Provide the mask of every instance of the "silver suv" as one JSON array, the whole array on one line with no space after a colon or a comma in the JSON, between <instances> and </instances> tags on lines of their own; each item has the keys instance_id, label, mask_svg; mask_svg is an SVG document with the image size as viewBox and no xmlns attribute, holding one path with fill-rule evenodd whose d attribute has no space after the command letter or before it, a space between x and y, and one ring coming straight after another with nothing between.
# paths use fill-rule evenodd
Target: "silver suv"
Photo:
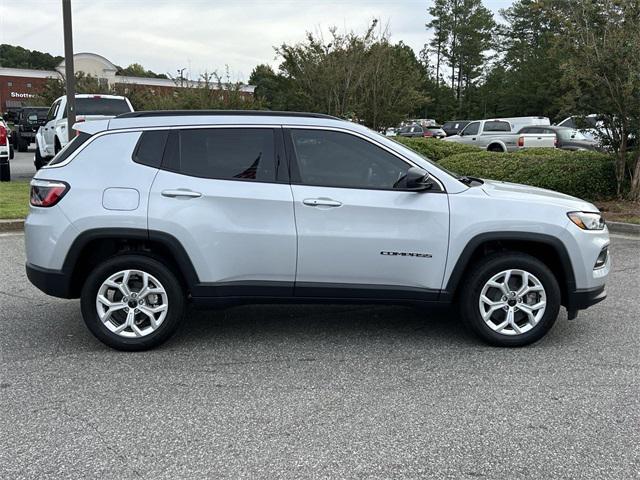
<instances>
[{"instance_id":1,"label":"silver suv","mask_svg":"<svg viewBox=\"0 0 640 480\"><path fill-rule=\"evenodd\" d=\"M538 188L457 176L402 145L359 125L324 115L287 113L205 111L201 112L134 112L111 119L77 124L79 135L34 177L31 186L31 210L25 224L28 279L44 292L61 298L80 298L83 317L89 329L105 344L121 350L142 350L161 344L176 330L187 304L210 306L222 303L286 301L431 304L458 302L463 321L486 342L502 346L521 346L538 340L553 326L562 304L570 317L605 298L605 283L610 267L608 230L595 206L582 200Z\"/></svg>"}]
</instances>

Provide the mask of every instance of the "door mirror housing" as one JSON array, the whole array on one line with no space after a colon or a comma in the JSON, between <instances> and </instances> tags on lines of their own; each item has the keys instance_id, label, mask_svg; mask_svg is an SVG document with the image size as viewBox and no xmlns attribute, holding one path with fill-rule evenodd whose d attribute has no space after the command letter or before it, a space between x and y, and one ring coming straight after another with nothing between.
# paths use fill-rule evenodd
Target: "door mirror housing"
<instances>
[{"instance_id":1,"label":"door mirror housing","mask_svg":"<svg viewBox=\"0 0 640 480\"><path fill-rule=\"evenodd\" d=\"M405 178L405 184L404 188L408 190L417 191L422 191L431 189L434 183L431 181L429 173L425 170L421 168L417 167L411 167L407 172Z\"/></svg>"}]
</instances>

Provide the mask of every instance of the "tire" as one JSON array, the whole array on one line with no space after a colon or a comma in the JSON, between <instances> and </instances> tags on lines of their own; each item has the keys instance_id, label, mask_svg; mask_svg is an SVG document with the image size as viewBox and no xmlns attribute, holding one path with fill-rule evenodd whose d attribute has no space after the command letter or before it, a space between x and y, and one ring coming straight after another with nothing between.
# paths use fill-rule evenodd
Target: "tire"
<instances>
[{"instance_id":1,"label":"tire","mask_svg":"<svg viewBox=\"0 0 640 480\"><path fill-rule=\"evenodd\" d=\"M17 141L16 139L17 146L16 146L18 151L21 152L27 152L28 148L29 142L24 140L19 136L17 136Z\"/></svg>"},{"instance_id":2,"label":"tire","mask_svg":"<svg viewBox=\"0 0 640 480\"><path fill-rule=\"evenodd\" d=\"M501 146L496 144L492 144L487 147L487 150L491 152L504 153L505 151Z\"/></svg>"},{"instance_id":3,"label":"tire","mask_svg":"<svg viewBox=\"0 0 640 480\"><path fill-rule=\"evenodd\" d=\"M60 142L56 136L54 143L54 156L57 155L62 148Z\"/></svg>"},{"instance_id":4,"label":"tire","mask_svg":"<svg viewBox=\"0 0 640 480\"><path fill-rule=\"evenodd\" d=\"M460 306L463 320L469 329L486 342L494 346L509 347L520 347L536 342L544 336L553 326L557 318L561 303L561 292L557 279L548 267L535 257L520 252L500 252L486 257L471 267L467 274L460 297ZM503 285L507 271L512 271L508 280L509 288L498 288L490 285ZM523 286L526 277L530 292L522 296L518 292ZM489 316L483 319L483 313ZM530 316L525 309L531 311ZM540 307L544 301L544 307Z\"/></svg>"},{"instance_id":5,"label":"tire","mask_svg":"<svg viewBox=\"0 0 640 480\"><path fill-rule=\"evenodd\" d=\"M168 340L178 327L183 315L185 304L185 294L175 274L155 258L139 254L127 254L113 257L96 267L87 278L81 291L81 309L84 321L96 338L108 346L118 350L131 351L140 351L153 348ZM148 285L154 292L139 298L135 295L143 290L141 273L148 273ZM114 286L125 283L130 288L129 297L125 297L122 290ZM152 314L156 321L156 326L152 325L149 315L151 309L158 311ZM130 271L129 280L125 280L123 272ZM106 285L109 278L114 284ZM103 300L97 300L100 293Z\"/></svg>"},{"instance_id":6,"label":"tire","mask_svg":"<svg viewBox=\"0 0 640 480\"><path fill-rule=\"evenodd\" d=\"M41 155L39 146L38 145L36 141L36 147L34 159L34 165L36 169L37 170L38 170L43 167L46 163L45 159Z\"/></svg>"}]
</instances>

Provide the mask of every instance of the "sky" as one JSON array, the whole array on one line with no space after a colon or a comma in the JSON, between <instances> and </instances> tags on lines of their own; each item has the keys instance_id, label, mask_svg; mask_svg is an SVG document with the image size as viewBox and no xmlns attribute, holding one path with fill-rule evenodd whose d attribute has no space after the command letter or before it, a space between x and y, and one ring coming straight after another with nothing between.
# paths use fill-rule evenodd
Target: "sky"
<instances>
[{"instance_id":1,"label":"sky","mask_svg":"<svg viewBox=\"0 0 640 480\"><path fill-rule=\"evenodd\" d=\"M201 73L216 71L223 73L227 64L233 81L246 81L256 65L265 62L275 67L279 64L273 47L303 41L307 31L327 33L328 27L363 32L375 17L388 26L393 42L403 41L418 53L430 37L425 27L428 0L148 0L72 0L74 51L98 53L121 67L140 62L147 69L176 76L178 68L186 68L185 76L197 79ZM62 56L64 51L61 0L0 0L0 42ZM498 16L498 9L510 7L512 0L484 0L484 4Z\"/></svg>"}]
</instances>

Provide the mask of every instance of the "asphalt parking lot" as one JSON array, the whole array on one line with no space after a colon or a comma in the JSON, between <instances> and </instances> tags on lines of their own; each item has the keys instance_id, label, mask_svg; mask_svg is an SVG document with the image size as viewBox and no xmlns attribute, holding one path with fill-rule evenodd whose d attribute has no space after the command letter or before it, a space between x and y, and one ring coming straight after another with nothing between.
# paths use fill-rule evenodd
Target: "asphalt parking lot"
<instances>
[{"instance_id":1,"label":"asphalt parking lot","mask_svg":"<svg viewBox=\"0 0 640 480\"><path fill-rule=\"evenodd\" d=\"M12 180L25 179L31 178L36 172L34 165L34 160L35 144L31 144L28 152L19 152L15 150L14 159L10 160L11 176Z\"/></svg>"},{"instance_id":2,"label":"asphalt parking lot","mask_svg":"<svg viewBox=\"0 0 640 480\"><path fill-rule=\"evenodd\" d=\"M46 297L28 283L23 269L23 235L0 234L0 479L41 478L334 478L639 478L640 468L640 240L627 237L612 238L614 268L608 285L609 299L568 322L565 311L550 334L536 345L521 349L498 349L485 346L464 333L452 310L429 314L409 307L363 306L243 306L209 312L190 312L178 334L159 350L134 354L112 351L93 339L81 321L79 303Z\"/></svg>"}]
</instances>

